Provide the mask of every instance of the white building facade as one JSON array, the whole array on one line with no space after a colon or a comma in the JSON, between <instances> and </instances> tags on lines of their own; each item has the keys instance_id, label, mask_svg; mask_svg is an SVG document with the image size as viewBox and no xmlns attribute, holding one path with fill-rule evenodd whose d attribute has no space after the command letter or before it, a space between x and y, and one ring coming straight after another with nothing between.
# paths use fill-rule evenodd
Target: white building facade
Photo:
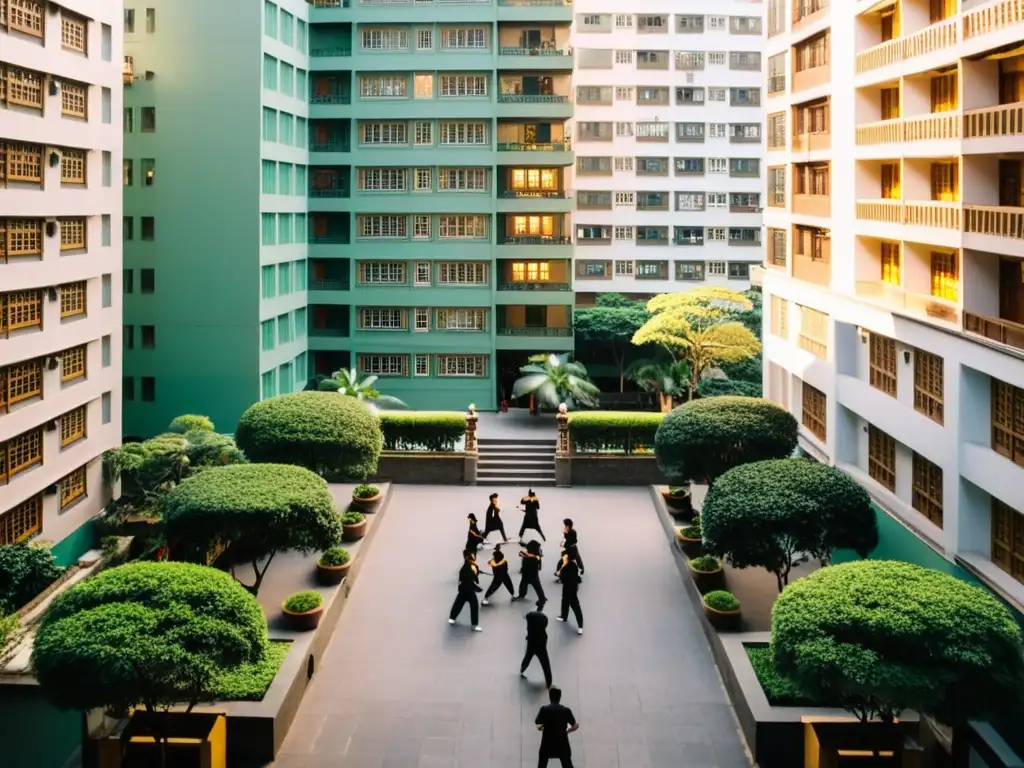
<instances>
[{"instance_id":1,"label":"white building facade","mask_svg":"<svg viewBox=\"0 0 1024 768\"><path fill-rule=\"evenodd\" d=\"M1019 3L942 0L899 0L895 3L774 0L768 4L766 54L768 80L766 266L755 275L765 292L765 396L790 409L801 423L801 443L808 452L847 471L868 489L875 501L941 553L969 569L1015 604L1024 606L1024 202L1022 187L1024 91L1024 16Z\"/></svg>"},{"instance_id":2,"label":"white building facade","mask_svg":"<svg viewBox=\"0 0 1024 768\"><path fill-rule=\"evenodd\" d=\"M62 0L58 3L29 0L0 0L0 491L0 545L35 537L53 543L58 562L70 563L93 544L89 522L105 506L102 453L121 442L121 199L122 5L108 0Z\"/></svg>"},{"instance_id":3,"label":"white building facade","mask_svg":"<svg viewBox=\"0 0 1024 768\"><path fill-rule=\"evenodd\" d=\"M764 147L763 3L746 0L724 0L713 7L699 0L646 0L628 8L613 0L577 0L573 29L575 112L571 136L575 153L573 226L576 246L574 284L581 305L598 292L645 294L681 291L709 283L743 290L749 286L749 269L762 259L761 221Z\"/></svg>"}]
</instances>

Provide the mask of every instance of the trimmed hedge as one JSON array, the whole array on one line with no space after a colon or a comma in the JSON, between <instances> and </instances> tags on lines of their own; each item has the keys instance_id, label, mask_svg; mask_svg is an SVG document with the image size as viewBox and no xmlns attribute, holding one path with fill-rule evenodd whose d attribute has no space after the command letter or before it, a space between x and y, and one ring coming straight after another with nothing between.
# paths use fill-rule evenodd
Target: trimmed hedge
<instances>
[{"instance_id":1,"label":"trimmed hedge","mask_svg":"<svg viewBox=\"0 0 1024 768\"><path fill-rule=\"evenodd\" d=\"M569 436L574 453L591 453L608 452L631 455L642 449L652 450L656 433L665 415L658 413L603 411L589 411L570 414L568 418Z\"/></svg>"},{"instance_id":2,"label":"trimmed hedge","mask_svg":"<svg viewBox=\"0 0 1024 768\"><path fill-rule=\"evenodd\" d=\"M969 719L986 719L1019 702L1024 685L1021 632L1007 608L988 592L949 575L907 563L887 561L862 561L826 567L790 585L776 601L772 614L771 643L776 669L812 698L843 707L863 719L878 717L888 720L906 709L928 714L949 725L962 725Z\"/></svg>"},{"instance_id":3,"label":"trimmed hedge","mask_svg":"<svg viewBox=\"0 0 1024 768\"><path fill-rule=\"evenodd\" d=\"M466 426L466 418L463 413L451 411L423 412L416 411L381 411L379 415L381 429L383 433L383 450L395 451L454 452L459 442L464 438Z\"/></svg>"},{"instance_id":4,"label":"trimmed hedge","mask_svg":"<svg viewBox=\"0 0 1024 768\"><path fill-rule=\"evenodd\" d=\"M655 455L664 474L675 482L691 481L711 484L729 469L749 462L784 458L792 455L797 446L798 426L793 415L775 404L762 399L733 396L722 396L689 401L666 415L655 436Z\"/></svg>"},{"instance_id":5,"label":"trimmed hedge","mask_svg":"<svg viewBox=\"0 0 1024 768\"><path fill-rule=\"evenodd\" d=\"M213 421L204 415L184 414L173 419L168 427L167 432L179 434L185 434L189 432L196 431L215 432Z\"/></svg>"},{"instance_id":6,"label":"trimmed hedge","mask_svg":"<svg viewBox=\"0 0 1024 768\"><path fill-rule=\"evenodd\" d=\"M26 541L0 547L0 616L14 613L29 603L59 578L66 570L56 564L52 551L48 548L32 546Z\"/></svg>"},{"instance_id":7,"label":"trimmed hedge","mask_svg":"<svg viewBox=\"0 0 1024 768\"><path fill-rule=\"evenodd\" d=\"M267 399L253 405L240 417L235 436L238 445L251 461L299 465L336 481L360 481L375 474L383 440L380 420L364 403L354 398L340 397L335 393L304 391Z\"/></svg>"},{"instance_id":8,"label":"trimmed hedge","mask_svg":"<svg viewBox=\"0 0 1024 768\"><path fill-rule=\"evenodd\" d=\"M726 396L739 396L760 398L763 393L761 382L726 379L705 379L700 382L697 391L698 395L703 398Z\"/></svg>"}]
</instances>

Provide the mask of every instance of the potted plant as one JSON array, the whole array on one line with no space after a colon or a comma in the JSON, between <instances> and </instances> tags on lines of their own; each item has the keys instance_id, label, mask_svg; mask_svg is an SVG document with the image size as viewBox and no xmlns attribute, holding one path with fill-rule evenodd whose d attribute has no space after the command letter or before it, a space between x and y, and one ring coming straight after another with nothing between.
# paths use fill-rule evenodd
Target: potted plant
<instances>
[{"instance_id":1,"label":"potted plant","mask_svg":"<svg viewBox=\"0 0 1024 768\"><path fill-rule=\"evenodd\" d=\"M702 552L702 532L699 523L677 529L677 539L680 547L687 556L691 558L699 556Z\"/></svg>"},{"instance_id":2,"label":"potted plant","mask_svg":"<svg viewBox=\"0 0 1024 768\"><path fill-rule=\"evenodd\" d=\"M723 590L715 590L703 595L703 604L706 615L713 627L719 630L736 630L740 627L741 608L740 603L731 592Z\"/></svg>"},{"instance_id":3,"label":"potted plant","mask_svg":"<svg viewBox=\"0 0 1024 768\"><path fill-rule=\"evenodd\" d=\"M665 502L673 517L688 519L692 518L694 513L690 491L689 487L672 487L662 491L662 495Z\"/></svg>"},{"instance_id":4,"label":"potted plant","mask_svg":"<svg viewBox=\"0 0 1024 768\"><path fill-rule=\"evenodd\" d=\"M352 496L352 508L366 513L371 513L375 511L382 497L379 487L367 484L360 484L353 489Z\"/></svg>"},{"instance_id":5,"label":"potted plant","mask_svg":"<svg viewBox=\"0 0 1024 768\"><path fill-rule=\"evenodd\" d=\"M356 541L364 537L366 532L368 520L362 513L352 510L344 512L341 518L343 526L343 541L348 542Z\"/></svg>"},{"instance_id":6,"label":"potted plant","mask_svg":"<svg viewBox=\"0 0 1024 768\"><path fill-rule=\"evenodd\" d=\"M316 629L320 622L324 609L322 596L314 591L304 591L289 596L282 605L286 620L292 629L299 631L308 631Z\"/></svg>"},{"instance_id":7,"label":"potted plant","mask_svg":"<svg viewBox=\"0 0 1024 768\"><path fill-rule=\"evenodd\" d=\"M323 553L316 564L318 579L323 585L338 585L346 575L352 563L351 555L348 550L338 547L332 547Z\"/></svg>"},{"instance_id":8,"label":"potted plant","mask_svg":"<svg viewBox=\"0 0 1024 768\"><path fill-rule=\"evenodd\" d=\"M716 590L721 590L724 586L724 578L722 564L718 559L709 555L700 555L687 561L688 568L700 593L704 594Z\"/></svg>"}]
</instances>

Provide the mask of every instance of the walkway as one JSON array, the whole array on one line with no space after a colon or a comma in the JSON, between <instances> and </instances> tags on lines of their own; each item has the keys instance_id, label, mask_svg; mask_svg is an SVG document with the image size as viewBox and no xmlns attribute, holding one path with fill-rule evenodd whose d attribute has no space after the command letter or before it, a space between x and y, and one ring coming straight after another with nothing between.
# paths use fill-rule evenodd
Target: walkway
<instances>
[{"instance_id":1,"label":"walkway","mask_svg":"<svg viewBox=\"0 0 1024 768\"><path fill-rule=\"evenodd\" d=\"M526 605L509 603L507 593L495 597L496 604L482 609L482 634L468 630L468 608L454 628L447 624L465 527L464 513L483 513L489 488L394 486L391 503L319 671L305 699L274 768L534 768L540 739L532 720L546 697L539 665L528 670L529 683L517 675L524 644ZM541 520L549 537L547 555L556 555L563 511L575 517L588 570L581 594L586 624L584 636L556 621L559 587L553 583L551 556L546 560L541 582L549 592L549 647L555 678L582 727L572 738L576 768L740 768L747 765L734 720L700 627L685 596L665 538L644 489L544 489ZM509 528L521 522L514 506L524 489L501 490ZM516 547L505 553L516 559Z\"/></svg>"},{"instance_id":2,"label":"walkway","mask_svg":"<svg viewBox=\"0 0 1024 768\"><path fill-rule=\"evenodd\" d=\"M527 409L511 409L507 414L488 412L478 414L478 437L485 439L540 439L555 440L557 436L557 425L555 413L547 412L532 416Z\"/></svg>"}]
</instances>

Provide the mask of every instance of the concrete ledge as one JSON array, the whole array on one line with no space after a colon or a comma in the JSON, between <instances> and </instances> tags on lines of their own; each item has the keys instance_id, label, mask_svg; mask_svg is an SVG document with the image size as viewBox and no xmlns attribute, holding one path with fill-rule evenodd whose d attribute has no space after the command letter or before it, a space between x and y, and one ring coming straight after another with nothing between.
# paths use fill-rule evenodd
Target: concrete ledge
<instances>
[{"instance_id":1,"label":"concrete ledge","mask_svg":"<svg viewBox=\"0 0 1024 768\"><path fill-rule=\"evenodd\" d=\"M476 474L476 455L462 452L419 452L385 451L380 456L377 472L372 481L408 484L461 485L474 483Z\"/></svg>"},{"instance_id":2,"label":"concrete ledge","mask_svg":"<svg viewBox=\"0 0 1024 768\"><path fill-rule=\"evenodd\" d=\"M563 463L568 465L566 485L577 486L636 486L664 484L668 483L658 466L654 456L638 456L590 454L574 454L567 457L559 457Z\"/></svg>"}]
</instances>

